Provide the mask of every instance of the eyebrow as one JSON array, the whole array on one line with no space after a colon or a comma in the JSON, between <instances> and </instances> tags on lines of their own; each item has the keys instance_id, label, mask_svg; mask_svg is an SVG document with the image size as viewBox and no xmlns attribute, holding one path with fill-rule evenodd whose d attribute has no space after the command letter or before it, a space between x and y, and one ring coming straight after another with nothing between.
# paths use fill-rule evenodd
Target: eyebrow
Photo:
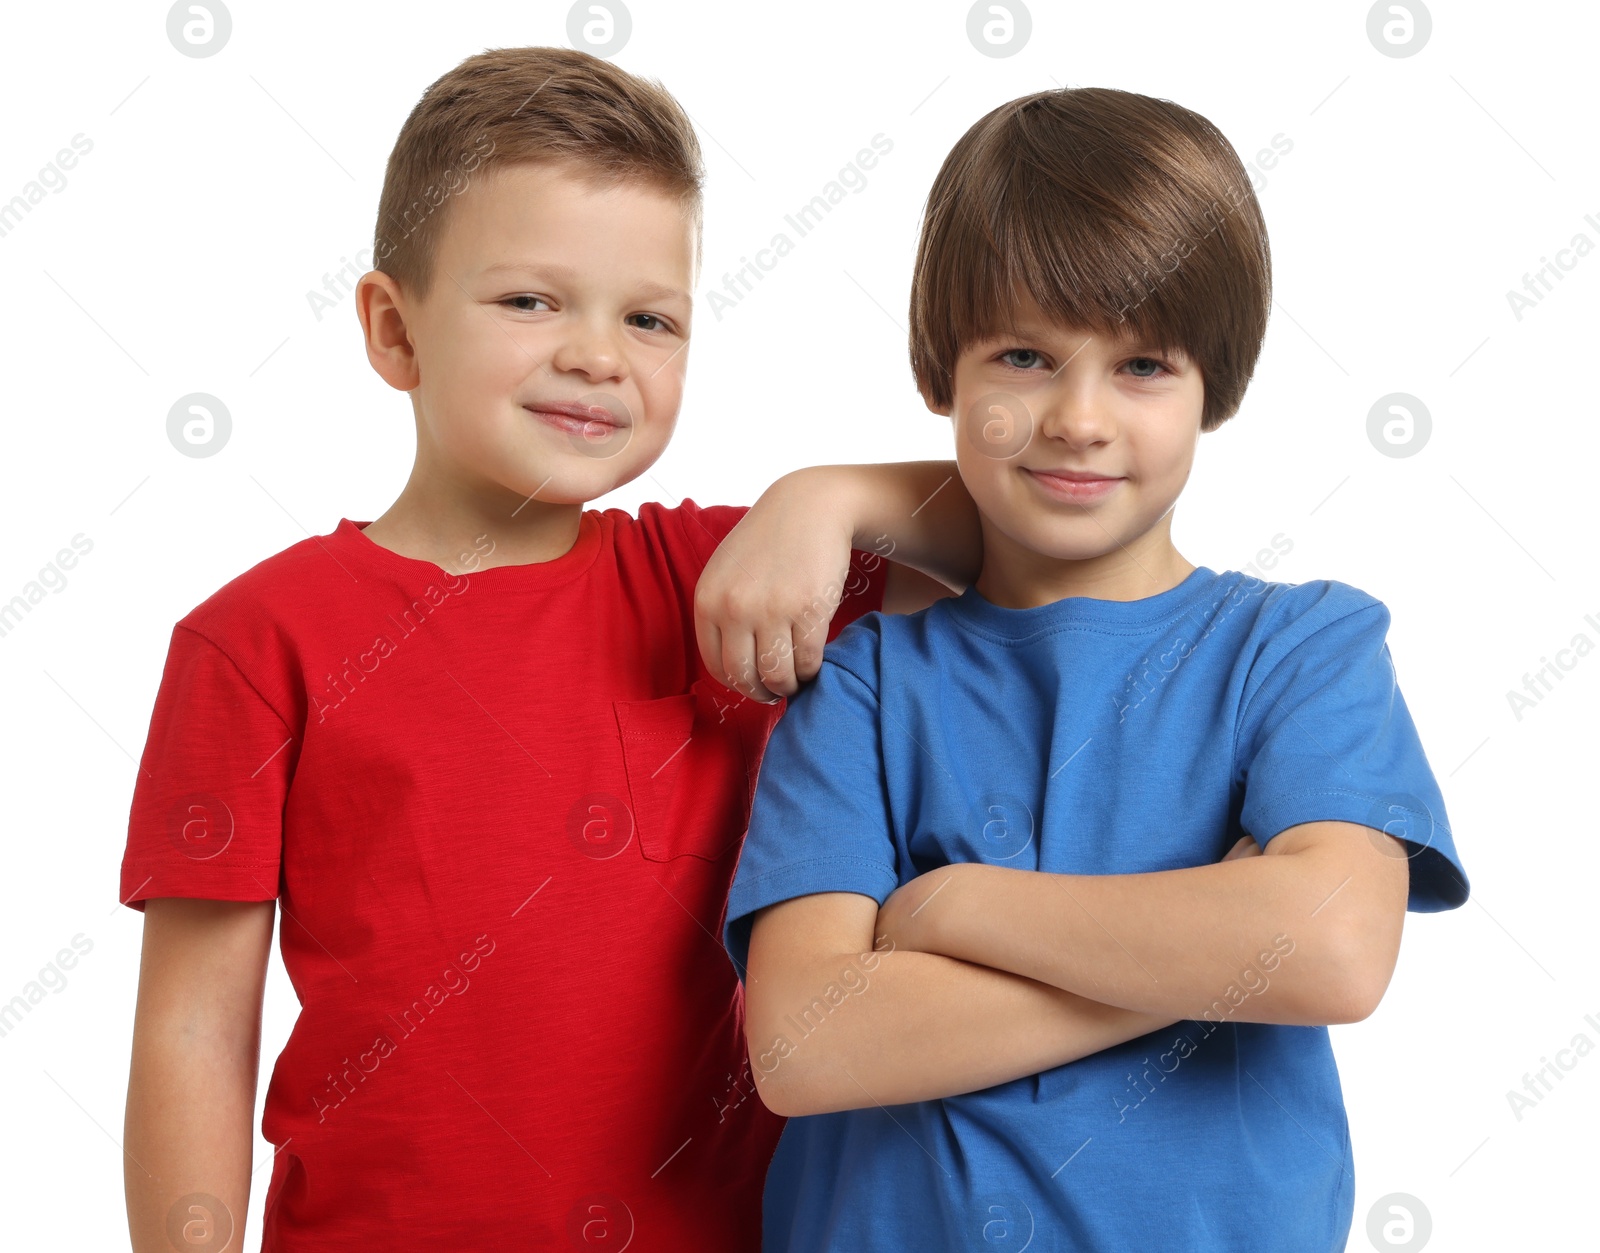
<instances>
[{"instance_id":1,"label":"eyebrow","mask_svg":"<svg viewBox=\"0 0 1600 1253\"><path fill-rule=\"evenodd\" d=\"M500 263L485 269L481 274L485 277L523 275L542 275L561 281L571 281L579 275L574 267L558 263L535 264L531 263ZM638 283L633 290L642 299L677 301L692 303L686 293L672 287L648 280Z\"/></svg>"},{"instance_id":2,"label":"eyebrow","mask_svg":"<svg viewBox=\"0 0 1600 1253\"><path fill-rule=\"evenodd\" d=\"M1044 341L1052 332L1043 328L1029 324L998 327L991 335L985 337L986 341ZM1190 356L1181 346L1163 350L1155 341L1141 338L1132 338L1125 341L1107 341L1119 343L1119 351L1153 353L1171 356L1187 365ZM1091 339L1107 340L1106 336L1091 331Z\"/></svg>"}]
</instances>

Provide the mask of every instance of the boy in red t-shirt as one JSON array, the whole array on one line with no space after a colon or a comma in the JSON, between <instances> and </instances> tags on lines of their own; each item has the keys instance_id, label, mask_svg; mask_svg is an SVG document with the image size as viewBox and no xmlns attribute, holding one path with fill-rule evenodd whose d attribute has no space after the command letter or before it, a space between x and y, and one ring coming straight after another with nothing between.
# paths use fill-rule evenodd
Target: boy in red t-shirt
<instances>
[{"instance_id":1,"label":"boy in red t-shirt","mask_svg":"<svg viewBox=\"0 0 1600 1253\"><path fill-rule=\"evenodd\" d=\"M407 120L388 163L373 263L356 296L371 365L413 402L418 448L410 481L382 517L307 539L245 571L176 625L133 796L120 899L146 914L126 1126L128 1210L134 1250L243 1245L263 986L277 901L282 907L281 953L302 1009L271 1076L261 1130L273 1144L262 1248L280 1251L473 1248L757 1250L762 1180L782 1122L752 1097L737 981L717 938L760 755L784 697L816 672L823 640L867 610L920 607L948 588L881 557L895 555L958 587L976 572L981 539L975 514L949 463L814 468L784 476L753 508L643 505L637 517L584 504L645 472L667 445L680 403L699 250L700 156L689 121L666 91L583 53L539 48L486 51L436 81Z\"/></svg>"}]
</instances>

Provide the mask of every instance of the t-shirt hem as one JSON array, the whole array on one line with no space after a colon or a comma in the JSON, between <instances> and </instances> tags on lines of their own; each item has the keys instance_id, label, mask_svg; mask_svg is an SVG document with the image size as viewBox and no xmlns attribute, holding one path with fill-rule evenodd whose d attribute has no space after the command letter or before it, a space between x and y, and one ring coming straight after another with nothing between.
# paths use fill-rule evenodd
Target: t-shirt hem
<instances>
[{"instance_id":1,"label":"t-shirt hem","mask_svg":"<svg viewBox=\"0 0 1600 1253\"><path fill-rule=\"evenodd\" d=\"M277 900L280 863L270 861L233 862L226 877L203 883L174 881L168 867L147 868L126 864L121 871L122 887L128 894L118 891L121 904L142 912L144 900L167 897L242 902Z\"/></svg>"},{"instance_id":2,"label":"t-shirt hem","mask_svg":"<svg viewBox=\"0 0 1600 1253\"><path fill-rule=\"evenodd\" d=\"M1255 816L1243 826L1264 848L1270 840L1290 827L1316 821L1343 821L1371 827L1374 810L1380 806L1393 807L1422 819L1443 834L1443 843L1454 849L1454 838L1447 824L1428 812L1394 804L1393 799L1354 789L1331 788L1310 788L1286 793L1263 804L1249 797L1246 806ZM1462 867L1454 856L1432 840L1431 836L1426 842L1403 837L1412 866L1412 880L1407 909L1413 912L1436 912L1460 906L1467 900L1471 888Z\"/></svg>"},{"instance_id":3,"label":"t-shirt hem","mask_svg":"<svg viewBox=\"0 0 1600 1253\"><path fill-rule=\"evenodd\" d=\"M742 981L747 963L750 915L767 906L803 896L829 892L853 892L871 897L881 906L899 884L899 877L893 868L882 863L855 857L821 857L795 862L736 884L730 895L724 931L724 942Z\"/></svg>"}]
</instances>

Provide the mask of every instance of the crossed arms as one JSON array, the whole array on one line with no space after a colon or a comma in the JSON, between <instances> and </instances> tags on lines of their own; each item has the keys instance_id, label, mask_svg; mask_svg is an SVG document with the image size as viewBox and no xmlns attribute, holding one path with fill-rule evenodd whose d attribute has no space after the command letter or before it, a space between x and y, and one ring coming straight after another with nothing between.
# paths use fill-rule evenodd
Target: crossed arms
<instances>
[{"instance_id":1,"label":"crossed arms","mask_svg":"<svg viewBox=\"0 0 1600 1253\"><path fill-rule=\"evenodd\" d=\"M1231 1016L1234 1021L1311 1025L1360 1021L1373 1011L1386 989L1397 959L1410 879L1404 846L1392 837L1359 824L1327 820L1290 827L1253 856L1236 849L1216 865L1125 875L1068 875L968 863L939 867L899 887L879 910L873 898L849 892L819 893L771 905L754 915L746 980L746 1033L759 1090L770 1110L789 1116L947 1097L1038 1073L1188 1018Z\"/></svg>"}]
</instances>

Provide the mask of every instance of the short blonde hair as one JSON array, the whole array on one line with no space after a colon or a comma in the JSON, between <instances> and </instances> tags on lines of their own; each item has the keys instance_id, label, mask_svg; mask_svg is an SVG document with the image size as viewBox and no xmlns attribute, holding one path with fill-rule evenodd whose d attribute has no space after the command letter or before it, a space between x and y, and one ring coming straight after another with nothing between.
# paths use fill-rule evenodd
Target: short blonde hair
<instances>
[{"instance_id":1,"label":"short blonde hair","mask_svg":"<svg viewBox=\"0 0 1600 1253\"><path fill-rule=\"evenodd\" d=\"M388 160L375 232L373 265L420 299L430 290L438 244L453 195L468 186L468 175L515 163L562 162L604 185L636 177L679 199L699 235L702 221L703 159L691 122L674 97L658 82L646 81L588 53L564 48L520 47L489 50L468 58L429 86L405 121Z\"/></svg>"}]
</instances>

